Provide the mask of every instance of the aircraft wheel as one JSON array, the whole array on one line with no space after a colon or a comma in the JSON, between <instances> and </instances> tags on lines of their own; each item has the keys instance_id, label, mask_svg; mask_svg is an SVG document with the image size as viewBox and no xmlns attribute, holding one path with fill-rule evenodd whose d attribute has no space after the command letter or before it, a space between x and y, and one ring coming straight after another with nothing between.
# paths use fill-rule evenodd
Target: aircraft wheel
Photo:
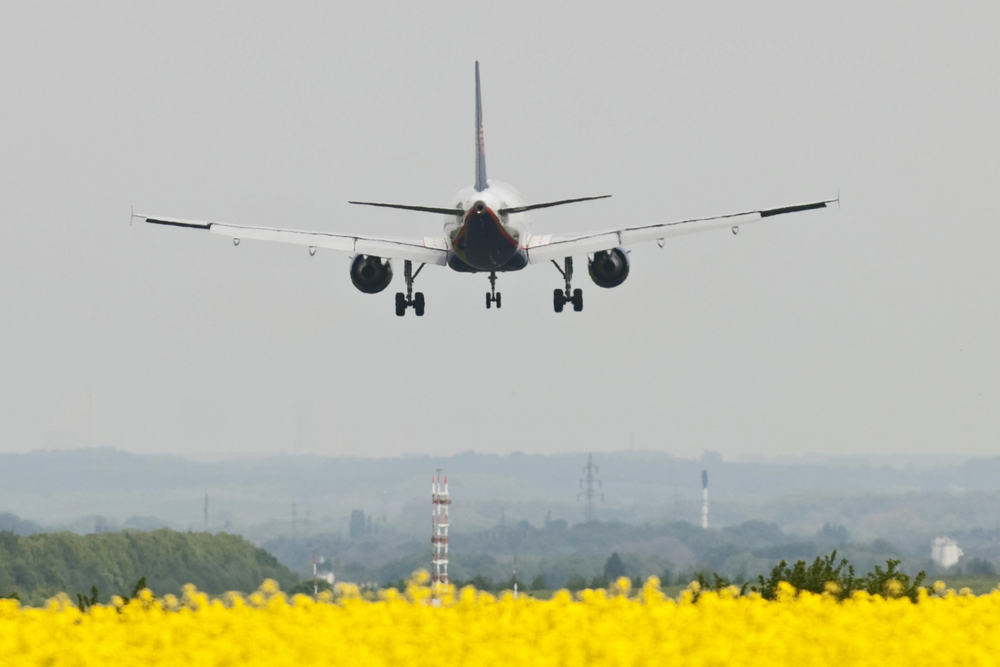
<instances>
[{"instance_id":1,"label":"aircraft wheel","mask_svg":"<svg viewBox=\"0 0 1000 667\"><path fill-rule=\"evenodd\" d=\"M563 291L559 289L555 289L553 293L553 301L554 309L556 313L561 313L565 304L566 300Z\"/></svg>"},{"instance_id":2,"label":"aircraft wheel","mask_svg":"<svg viewBox=\"0 0 1000 667\"><path fill-rule=\"evenodd\" d=\"M422 292L417 292L414 296L414 306L415 314L419 317L424 316L425 305L425 301L424 296Z\"/></svg>"},{"instance_id":3,"label":"aircraft wheel","mask_svg":"<svg viewBox=\"0 0 1000 667\"><path fill-rule=\"evenodd\" d=\"M395 311L397 316L404 316L405 314L407 304L406 303L406 299L404 293L396 293L395 300Z\"/></svg>"},{"instance_id":4,"label":"aircraft wheel","mask_svg":"<svg viewBox=\"0 0 1000 667\"><path fill-rule=\"evenodd\" d=\"M497 309L501 308L501 295L498 291L495 296L495 301Z\"/></svg>"},{"instance_id":5,"label":"aircraft wheel","mask_svg":"<svg viewBox=\"0 0 1000 667\"><path fill-rule=\"evenodd\" d=\"M574 289L572 301L575 312L579 312L583 310L583 300L582 289Z\"/></svg>"},{"instance_id":6,"label":"aircraft wheel","mask_svg":"<svg viewBox=\"0 0 1000 667\"><path fill-rule=\"evenodd\" d=\"M486 293L485 300L487 310L488 309L490 309L492 301L490 293Z\"/></svg>"}]
</instances>

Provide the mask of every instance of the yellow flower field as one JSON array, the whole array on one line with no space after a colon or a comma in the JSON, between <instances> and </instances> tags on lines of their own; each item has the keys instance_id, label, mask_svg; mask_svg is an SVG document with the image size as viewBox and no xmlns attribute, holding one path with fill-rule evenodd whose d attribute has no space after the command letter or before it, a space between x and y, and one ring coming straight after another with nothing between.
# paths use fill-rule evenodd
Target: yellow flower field
<instances>
[{"instance_id":1,"label":"yellow flower field","mask_svg":"<svg viewBox=\"0 0 1000 667\"><path fill-rule=\"evenodd\" d=\"M753 595L740 597L734 589L699 595L695 584L676 599L664 597L654 577L640 591L630 592L627 580L621 580L609 591L584 591L575 598L563 590L548 601L440 587L435 601L428 587L413 584L404 592L386 591L376 600L366 600L352 586L341 586L336 597L321 594L319 602L301 595L289 600L269 581L248 598L233 594L215 600L189 587L181 600L171 595L156 599L148 589L126 604L120 597L82 613L63 595L41 608L23 608L14 600L0 600L0 665L367 665L417 666L640 665L1000 665L1000 590L980 597L938 588L920 591L920 601L860 593L841 603L828 594L797 593L785 584L776 602Z\"/></svg>"}]
</instances>

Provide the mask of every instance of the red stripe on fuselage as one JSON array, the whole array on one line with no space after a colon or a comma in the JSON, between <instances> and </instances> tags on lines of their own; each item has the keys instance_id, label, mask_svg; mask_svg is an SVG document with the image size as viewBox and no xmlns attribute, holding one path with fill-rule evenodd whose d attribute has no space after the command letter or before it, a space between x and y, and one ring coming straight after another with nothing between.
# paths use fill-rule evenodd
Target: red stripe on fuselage
<instances>
[{"instance_id":1,"label":"red stripe on fuselage","mask_svg":"<svg viewBox=\"0 0 1000 667\"><path fill-rule=\"evenodd\" d=\"M474 205L465 215L463 227L455 238L456 243L459 238L465 235L472 216L478 214L478 215L487 214L494 223L503 236L512 246L517 247L517 242L507 231L501 223L499 218L495 212L487 206L484 205L482 213L477 212Z\"/></svg>"}]
</instances>

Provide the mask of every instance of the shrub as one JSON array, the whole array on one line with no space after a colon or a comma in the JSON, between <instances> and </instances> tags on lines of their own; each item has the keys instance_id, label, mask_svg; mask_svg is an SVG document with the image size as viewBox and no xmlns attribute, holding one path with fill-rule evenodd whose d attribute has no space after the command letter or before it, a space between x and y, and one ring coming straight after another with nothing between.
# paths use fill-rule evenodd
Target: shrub
<instances>
[{"instance_id":1,"label":"shrub","mask_svg":"<svg viewBox=\"0 0 1000 667\"><path fill-rule=\"evenodd\" d=\"M777 599L780 582L787 582L797 590L820 594L825 593L836 596L841 600L851 596L855 591L864 591L872 595L877 594L888 597L907 597L916 602L918 591L927 574L922 571L914 578L898 570L899 560L887 559L885 569L876 565L874 571L860 577L856 576L854 568L846 559L836 560L837 552L835 549L830 555L816 558L810 565L801 559L790 568L784 559L774 567L768 577L759 576L757 585L744 584L740 589L742 595L748 590L760 594L765 600ZM700 573L697 580L701 590L720 590L733 585L727 580L714 573L710 580Z\"/></svg>"}]
</instances>

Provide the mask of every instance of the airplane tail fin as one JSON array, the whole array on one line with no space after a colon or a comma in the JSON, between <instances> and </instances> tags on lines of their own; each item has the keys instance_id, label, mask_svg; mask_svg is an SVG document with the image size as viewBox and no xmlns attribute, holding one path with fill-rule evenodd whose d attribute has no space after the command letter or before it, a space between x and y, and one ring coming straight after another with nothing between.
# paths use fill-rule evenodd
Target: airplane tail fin
<instances>
[{"instance_id":1,"label":"airplane tail fin","mask_svg":"<svg viewBox=\"0 0 1000 667\"><path fill-rule=\"evenodd\" d=\"M482 191L489 187L487 181L485 159L485 153L480 83L479 64L477 60L475 64L476 96L476 177L475 190Z\"/></svg>"}]
</instances>

